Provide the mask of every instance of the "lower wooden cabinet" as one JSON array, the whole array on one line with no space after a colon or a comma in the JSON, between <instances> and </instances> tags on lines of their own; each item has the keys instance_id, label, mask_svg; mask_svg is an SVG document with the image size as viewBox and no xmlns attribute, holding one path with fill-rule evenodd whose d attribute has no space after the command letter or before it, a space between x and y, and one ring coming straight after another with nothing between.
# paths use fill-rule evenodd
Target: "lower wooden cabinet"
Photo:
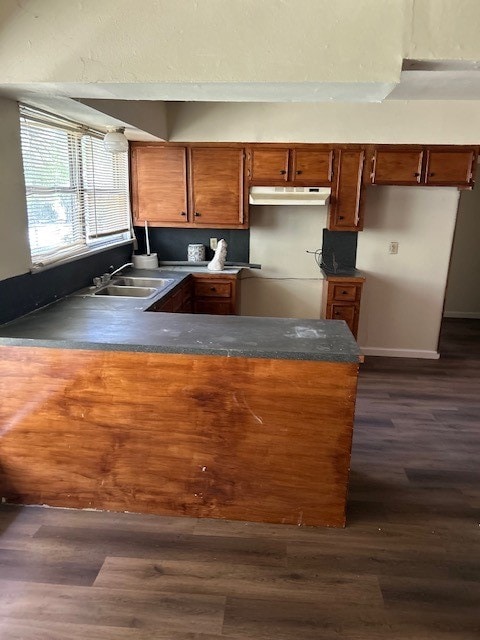
<instances>
[{"instance_id":1,"label":"lower wooden cabinet","mask_svg":"<svg viewBox=\"0 0 480 640\"><path fill-rule=\"evenodd\" d=\"M229 274L222 275L198 274L193 274L178 287L165 297L153 304L147 311L178 313L198 313L218 315L233 315L237 313L238 300L237 295L237 275Z\"/></svg>"},{"instance_id":2,"label":"lower wooden cabinet","mask_svg":"<svg viewBox=\"0 0 480 640\"><path fill-rule=\"evenodd\" d=\"M227 275L193 274L194 286L194 313L201 313L219 315L235 315L237 312L237 275Z\"/></svg>"},{"instance_id":3,"label":"lower wooden cabinet","mask_svg":"<svg viewBox=\"0 0 480 640\"><path fill-rule=\"evenodd\" d=\"M350 278L338 276L325 276L324 283L322 303L322 316L326 319L344 320L347 324L354 337L357 338L362 289L365 278L360 276Z\"/></svg>"},{"instance_id":4,"label":"lower wooden cabinet","mask_svg":"<svg viewBox=\"0 0 480 640\"><path fill-rule=\"evenodd\" d=\"M147 311L180 313L192 313L193 305L193 281L190 275L187 279L182 282L180 286L176 287L166 298L162 298L151 306Z\"/></svg>"}]
</instances>

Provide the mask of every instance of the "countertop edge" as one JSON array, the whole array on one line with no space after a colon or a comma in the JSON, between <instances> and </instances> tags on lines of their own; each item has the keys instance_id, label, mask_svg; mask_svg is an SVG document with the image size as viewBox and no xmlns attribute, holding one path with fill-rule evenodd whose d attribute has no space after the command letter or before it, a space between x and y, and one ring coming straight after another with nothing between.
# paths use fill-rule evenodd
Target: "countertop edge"
<instances>
[{"instance_id":1,"label":"countertop edge","mask_svg":"<svg viewBox=\"0 0 480 640\"><path fill-rule=\"evenodd\" d=\"M237 357L243 359L297 360L301 361L324 362L353 363L361 362L362 355L358 349L358 354L348 353L315 354L310 352L287 352L277 351L263 352L258 350L196 347L189 347L158 345L151 345L112 343L106 343L59 340L45 340L30 338L10 338L0 337L0 347L32 347L56 349L96 351L105 351L168 354L207 356L218 356L232 358Z\"/></svg>"}]
</instances>

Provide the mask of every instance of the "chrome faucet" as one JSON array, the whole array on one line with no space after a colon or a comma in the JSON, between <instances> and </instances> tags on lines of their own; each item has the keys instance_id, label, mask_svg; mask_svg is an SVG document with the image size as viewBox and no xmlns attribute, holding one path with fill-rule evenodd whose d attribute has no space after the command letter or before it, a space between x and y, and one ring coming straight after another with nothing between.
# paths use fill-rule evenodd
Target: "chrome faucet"
<instances>
[{"instance_id":1,"label":"chrome faucet","mask_svg":"<svg viewBox=\"0 0 480 640\"><path fill-rule=\"evenodd\" d=\"M133 266L133 262L127 262L112 272L108 274L110 279L115 275L117 274L125 268L129 266Z\"/></svg>"},{"instance_id":2,"label":"chrome faucet","mask_svg":"<svg viewBox=\"0 0 480 640\"><path fill-rule=\"evenodd\" d=\"M115 270L109 273L108 272L103 274L99 277L94 278L93 281L95 286L102 286L108 284L114 275L118 274L120 272L125 268L129 266L133 266L133 262L129 262L124 264Z\"/></svg>"}]
</instances>

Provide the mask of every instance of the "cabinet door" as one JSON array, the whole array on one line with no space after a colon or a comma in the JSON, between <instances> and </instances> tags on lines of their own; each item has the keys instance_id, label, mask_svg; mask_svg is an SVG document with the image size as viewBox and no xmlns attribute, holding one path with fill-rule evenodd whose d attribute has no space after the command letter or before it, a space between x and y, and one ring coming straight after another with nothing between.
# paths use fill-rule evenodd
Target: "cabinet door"
<instances>
[{"instance_id":1,"label":"cabinet door","mask_svg":"<svg viewBox=\"0 0 480 640\"><path fill-rule=\"evenodd\" d=\"M373 184L394 185L416 185L422 183L422 174L423 150L419 149L400 149L396 150L388 149L377 149L374 154L371 179Z\"/></svg>"},{"instance_id":2,"label":"cabinet door","mask_svg":"<svg viewBox=\"0 0 480 640\"><path fill-rule=\"evenodd\" d=\"M329 214L329 230L346 231L357 231L363 228L362 178L365 155L364 150L340 150L335 184L332 195Z\"/></svg>"},{"instance_id":3,"label":"cabinet door","mask_svg":"<svg viewBox=\"0 0 480 640\"><path fill-rule=\"evenodd\" d=\"M336 320L344 320L347 324L352 334L356 337L358 325L358 305L354 304L349 305L340 303L332 303L330 309L329 318Z\"/></svg>"},{"instance_id":4,"label":"cabinet door","mask_svg":"<svg viewBox=\"0 0 480 640\"><path fill-rule=\"evenodd\" d=\"M159 300L146 311L161 312L173 312L173 303L172 296L170 295L164 300Z\"/></svg>"},{"instance_id":5,"label":"cabinet door","mask_svg":"<svg viewBox=\"0 0 480 640\"><path fill-rule=\"evenodd\" d=\"M457 151L453 150L428 150L425 181L427 185L440 186L448 185L457 186L473 186L473 170L476 153L472 150L463 150Z\"/></svg>"},{"instance_id":6,"label":"cabinet door","mask_svg":"<svg viewBox=\"0 0 480 640\"><path fill-rule=\"evenodd\" d=\"M190 151L190 175L191 203L192 219L196 226L219 227L238 226L244 224L244 150L240 148L223 148L193 147Z\"/></svg>"},{"instance_id":7,"label":"cabinet door","mask_svg":"<svg viewBox=\"0 0 480 640\"><path fill-rule=\"evenodd\" d=\"M289 148L261 149L251 148L249 156L250 162L249 169L250 181L255 184L260 185L269 186L273 184L282 184L288 181L289 177L288 173L289 165Z\"/></svg>"},{"instance_id":8,"label":"cabinet door","mask_svg":"<svg viewBox=\"0 0 480 640\"><path fill-rule=\"evenodd\" d=\"M132 148L132 199L134 218L135 222L142 223L146 220L154 225L168 224L177 226L181 226L187 222L187 196L186 149L182 147L137 146Z\"/></svg>"},{"instance_id":9,"label":"cabinet door","mask_svg":"<svg viewBox=\"0 0 480 640\"><path fill-rule=\"evenodd\" d=\"M333 159L333 150L327 150L322 151L302 149L294 149L292 152L292 174L291 179L300 184L308 184L321 186L330 184L332 179Z\"/></svg>"},{"instance_id":10,"label":"cabinet door","mask_svg":"<svg viewBox=\"0 0 480 640\"><path fill-rule=\"evenodd\" d=\"M185 313L193 313L193 280L190 275L187 280L184 284L182 288L183 295L183 299L182 312Z\"/></svg>"},{"instance_id":11,"label":"cabinet door","mask_svg":"<svg viewBox=\"0 0 480 640\"><path fill-rule=\"evenodd\" d=\"M232 315L232 309L231 304L229 300L225 300L210 298L212 299L203 299L195 300L194 305L194 312L200 314L225 315Z\"/></svg>"}]
</instances>

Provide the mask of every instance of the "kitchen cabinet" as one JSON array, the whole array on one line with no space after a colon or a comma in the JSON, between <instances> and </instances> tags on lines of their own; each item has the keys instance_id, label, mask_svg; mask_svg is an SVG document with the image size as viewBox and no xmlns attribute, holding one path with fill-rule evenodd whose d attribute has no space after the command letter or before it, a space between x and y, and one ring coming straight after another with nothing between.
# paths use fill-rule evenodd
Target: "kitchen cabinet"
<instances>
[{"instance_id":1,"label":"kitchen cabinet","mask_svg":"<svg viewBox=\"0 0 480 640\"><path fill-rule=\"evenodd\" d=\"M364 193L362 189L363 174L365 161L365 151L361 149L339 149L337 153L338 157L335 179L330 202L329 212L328 229L334 231L359 231L363 229Z\"/></svg>"},{"instance_id":2,"label":"kitchen cabinet","mask_svg":"<svg viewBox=\"0 0 480 640\"><path fill-rule=\"evenodd\" d=\"M374 148L372 160L371 182L376 185L427 186L439 186L472 187L474 166L476 158L476 150L472 148L461 148L445 147L441 148L427 147L417 147L388 146Z\"/></svg>"},{"instance_id":3,"label":"kitchen cabinet","mask_svg":"<svg viewBox=\"0 0 480 640\"><path fill-rule=\"evenodd\" d=\"M237 276L229 274L222 275L198 274L193 274L194 290L194 312L199 313L221 315L235 315L237 312L238 301L237 296Z\"/></svg>"},{"instance_id":4,"label":"kitchen cabinet","mask_svg":"<svg viewBox=\"0 0 480 640\"><path fill-rule=\"evenodd\" d=\"M237 274L222 274L196 273L190 276L168 294L150 307L148 311L176 313L202 313L216 315L236 315L238 306L237 287Z\"/></svg>"},{"instance_id":5,"label":"kitchen cabinet","mask_svg":"<svg viewBox=\"0 0 480 640\"><path fill-rule=\"evenodd\" d=\"M473 187L474 181L474 172L477 155L476 151L470 148L461 150L443 149L428 149L426 154L425 183L432 186L446 186Z\"/></svg>"},{"instance_id":6,"label":"kitchen cabinet","mask_svg":"<svg viewBox=\"0 0 480 640\"><path fill-rule=\"evenodd\" d=\"M132 206L135 224L143 224L146 220L153 225L186 226L188 221L187 210L187 149L183 147L145 146L132 146L131 155L131 168Z\"/></svg>"},{"instance_id":7,"label":"kitchen cabinet","mask_svg":"<svg viewBox=\"0 0 480 640\"><path fill-rule=\"evenodd\" d=\"M146 219L153 226L196 228L246 228L248 224L248 208L246 204L244 175L245 171L245 153L243 147L208 146L204 147L149 144L138 143L131 146L131 168L132 204L134 224L143 224Z\"/></svg>"},{"instance_id":8,"label":"kitchen cabinet","mask_svg":"<svg viewBox=\"0 0 480 640\"><path fill-rule=\"evenodd\" d=\"M324 280L322 303L322 316L326 319L344 320L355 338L357 337L361 297L363 285L365 278L360 276L351 278L339 276L333 276L327 275Z\"/></svg>"},{"instance_id":9,"label":"kitchen cabinet","mask_svg":"<svg viewBox=\"0 0 480 640\"><path fill-rule=\"evenodd\" d=\"M147 311L178 313L193 313L193 283L190 275L188 278L164 297L159 300L150 307Z\"/></svg>"},{"instance_id":10,"label":"kitchen cabinet","mask_svg":"<svg viewBox=\"0 0 480 640\"><path fill-rule=\"evenodd\" d=\"M195 226L214 227L239 226L245 222L244 163L244 150L240 148L208 147L201 148L193 146L190 150L190 205L191 219Z\"/></svg>"},{"instance_id":11,"label":"kitchen cabinet","mask_svg":"<svg viewBox=\"0 0 480 640\"><path fill-rule=\"evenodd\" d=\"M303 186L315 185L322 186L327 186L331 184L333 173L334 150L330 148L318 148L314 149L279 147L266 148L261 146L257 147L251 146L248 151L249 171L249 180L251 184L268 186L285 184Z\"/></svg>"},{"instance_id":12,"label":"kitchen cabinet","mask_svg":"<svg viewBox=\"0 0 480 640\"><path fill-rule=\"evenodd\" d=\"M170 328L160 340L166 349L145 340L146 353L135 346L66 349L61 339L51 341L51 347L0 345L2 369L2 421L0 493L6 502L156 514L166 516L201 517L295 525L344 527L345 521L358 371L358 355L345 335L332 337L325 323L303 320L306 333L325 335L325 339L306 341L302 332L295 333L296 322L278 318L259 323L258 319L244 318L234 324L220 320L184 323L180 340L171 317L157 323L159 336L163 325ZM123 334L119 326L106 338L102 311L96 321L90 318L107 345L114 343L135 324L135 311ZM268 356L266 342L280 346ZM301 358L291 360L297 344ZM244 344L241 336L251 336L251 344Z\"/></svg>"}]
</instances>

